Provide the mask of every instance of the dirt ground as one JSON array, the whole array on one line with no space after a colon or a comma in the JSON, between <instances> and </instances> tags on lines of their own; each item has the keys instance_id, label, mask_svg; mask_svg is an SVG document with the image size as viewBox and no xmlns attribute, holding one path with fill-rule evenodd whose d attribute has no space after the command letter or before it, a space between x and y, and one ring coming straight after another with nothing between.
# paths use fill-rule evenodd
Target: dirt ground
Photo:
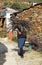
<instances>
[{"instance_id":1,"label":"dirt ground","mask_svg":"<svg viewBox=\"0 0 42 65\"><path fill-rule=\"evenodd\" d=\"M25 50L24 57L25 58L20 58L22 57L18 56L17 51L18 53L18 48L17 43L16 43L12 41L8 40L8 38L0 38L0 65L42 65L42 54L39 53L39 52L32 50L28 48L25 48L24 46L24 52Z\"/></svg>"}]
</instances>

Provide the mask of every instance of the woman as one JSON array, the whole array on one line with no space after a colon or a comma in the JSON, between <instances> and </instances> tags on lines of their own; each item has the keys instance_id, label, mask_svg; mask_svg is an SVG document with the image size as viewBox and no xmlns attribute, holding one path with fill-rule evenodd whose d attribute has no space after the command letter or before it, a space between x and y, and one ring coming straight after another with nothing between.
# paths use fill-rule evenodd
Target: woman
<instances>
[{"instance_id":1,"label":"woman","mask_svg":"<svg viewBox=\"0 0 42 65\"><path fill-rule=\"evenodd\" d=\"M25 28L20 25L18 26L17 27L17 32L18 44L19 49L18 54L19 55L23 58L23 47L25 43L26 37L26 33Z\"/></svg>"}]
</instances>

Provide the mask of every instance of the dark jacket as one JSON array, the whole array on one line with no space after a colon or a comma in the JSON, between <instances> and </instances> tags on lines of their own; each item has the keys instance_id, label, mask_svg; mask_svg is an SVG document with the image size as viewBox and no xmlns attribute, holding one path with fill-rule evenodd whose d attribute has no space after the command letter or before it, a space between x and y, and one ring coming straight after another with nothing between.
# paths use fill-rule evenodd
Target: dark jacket
<instances>
[{"instance_id":1,"label":"dark jacket","mask_svg":"<svg viewBox=\"0 0 42 65\"><path fill-rule=\"evenodd\" d=\"M26 32L24 28L22 26L22 29L18 27L18 31L22 33L21 34L17 33L17 37L20 38L26 38Z\"/></svg>"}]
</instances>

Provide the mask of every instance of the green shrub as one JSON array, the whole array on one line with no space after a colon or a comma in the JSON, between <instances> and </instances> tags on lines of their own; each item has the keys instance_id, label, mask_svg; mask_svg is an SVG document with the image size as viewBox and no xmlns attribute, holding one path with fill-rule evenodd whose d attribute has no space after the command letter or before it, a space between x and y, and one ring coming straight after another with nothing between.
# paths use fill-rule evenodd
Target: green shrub
<instances>
[{"instance_id":1,"label":"green shrub","mask_svg":"<svg viewBox=\"0 0 42 65\"><path fill-rule=\"evenodd\" d=\"M16 9L21 9L21 4L17 3L13 3L11 6L11 8Z\"/></svg>"},{"instance_id":2,"label":"green shrub","mask_svg":"<svg viewBox=\"0 0 42 65\"><path fill-rule=\"evenodd\" d=\"M4 1L4 5L7 6L8 4L8 2Z\"/></svg>"},{"instance_id":3,"label":"green shrub","mask_svg":"<svg viewBox=\"0 0 42 65\"><path fill-rule=\"evenodd\" d=\"M28 5L26 5L18 3L13 3L11 6L11 8L16 9L24 9L28 7Z\"/></svg>"}]
</instances>

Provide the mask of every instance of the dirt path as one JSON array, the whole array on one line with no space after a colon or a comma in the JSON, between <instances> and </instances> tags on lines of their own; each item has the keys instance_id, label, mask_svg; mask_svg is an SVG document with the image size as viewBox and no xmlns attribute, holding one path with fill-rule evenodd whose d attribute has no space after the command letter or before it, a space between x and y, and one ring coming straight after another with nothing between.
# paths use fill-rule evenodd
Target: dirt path
<instances>
[{"instance_id":1,"label":"dirt path","mask_svg":"<svg viewBox=\"0 0 42 65\"><path fill-rule=\"evenodd\" d=\"M20 56L18 56L17 51L18 51L18 47L17 47L17 44L15 42L13 42L7 39L7 38L5 38L3 39L3 38L2 39L0 38L0 65L42 65L42 55L40 53L32 50L29 50L28 48L24 48L25 51L24 58L22 58ZM6 51L7 51L7 52ZM5 53L6 52L6 53Z\"/></svg>"},{"instance_id":2,"label":"dirt path","mask_svg":"<svg viewBox=\"0 0 42 65\"><path fill-rule=\"evenodd\" d=\"M3 62L2 65L18 65L16 63L15 57L12 56L14 55L14 52L11 50L14 49L15 47L13 44L11 44L12 42L8 40L5 39L0 39L1 44L3 44L3 46L1 45L3 48L1 48L2 54L4 54L5 57L3 58L2 62ZM4 53L5 51L6 53ZM6 50L7 47L7 50ZM3 51L2 50L3 50ZM7 51L7 52L6 51ZM1 62L0 62L1 63ZM1 65L1 64L0 64Z\"/></svg>"}]
</instances>

